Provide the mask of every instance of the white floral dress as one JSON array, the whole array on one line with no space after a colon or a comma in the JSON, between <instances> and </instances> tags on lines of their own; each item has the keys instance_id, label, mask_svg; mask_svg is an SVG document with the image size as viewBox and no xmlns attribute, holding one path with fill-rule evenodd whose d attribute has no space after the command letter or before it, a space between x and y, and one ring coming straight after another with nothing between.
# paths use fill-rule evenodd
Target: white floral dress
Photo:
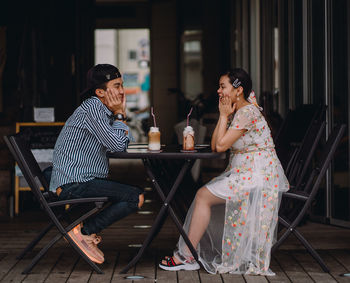
<instances>
[{"instance_id":1,"label":"white floral dress","mask_svg":"<svg viewBox=\"0 0 350 283\"><path fill-rule=\"evenodd\" d=\"M257 107L251 104L238 109L229 127L233 129L246 129L247 131L232 145L229 163L225 171L219 176L210 181L206 186L212 194L225 200L225 205L219 205L212 207L210 223L197 248L202 264L209 273L227 273L273 275L275 274L269 269L271 248L276 239L278 214L279 207L282 193L290 188L279 160L276 154L270 131L265 119ZM184 240L180 237L178 248L173 254L182 259L189 257ZM186 217L184 228L187 233L193 212L194 200Z\"/></svg>"}]
</instances>

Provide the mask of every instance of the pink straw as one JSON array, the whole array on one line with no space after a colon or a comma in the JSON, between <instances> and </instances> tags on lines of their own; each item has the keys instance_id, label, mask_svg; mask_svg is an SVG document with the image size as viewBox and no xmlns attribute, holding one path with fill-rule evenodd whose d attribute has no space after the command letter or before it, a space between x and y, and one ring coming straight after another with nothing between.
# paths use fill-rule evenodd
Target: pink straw
<instances>
[{"instance_id":1,"label":"pink straw","mask_svg":"<svg viewBox=\"0 0 350 283\"><path fill-rule=\"evenodd\" d=\"M191 115L193 108L192 106L189 113L187 116L187 127L189 124L189 116Z\"/></svg>"},{"instance_id":2,"label":"pink straw","mask_svg":"<svg viewBox=\"0 0 350 283\"><path fill-rule=\"evenodd\" d=\"M153 116L154 126L155 127L156 127L156 123L155 116L153 111L153 107L151 107L151 115Z\"/></svg>"}]
</instances>

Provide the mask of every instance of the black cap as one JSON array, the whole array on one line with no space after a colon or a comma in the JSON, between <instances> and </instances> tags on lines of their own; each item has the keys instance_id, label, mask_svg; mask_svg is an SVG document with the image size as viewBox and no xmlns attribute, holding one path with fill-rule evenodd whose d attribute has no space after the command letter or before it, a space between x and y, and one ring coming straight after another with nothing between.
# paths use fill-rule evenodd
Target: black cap
<instances>
[{"instance_id":1,"label":"black cap","mask_svg":"<svg viewBox=\"0 0 350 283\"><path fill-rule=\"evenodd\" d=\"M109 64L98 64L88 70L87 75L87 88L80 93L81 97L83 98L87 98L92 95L93 95L92 91L97 87L104 83L114 79L122 77L117 67L114 66Z\"/></svg>"}]
</instances>

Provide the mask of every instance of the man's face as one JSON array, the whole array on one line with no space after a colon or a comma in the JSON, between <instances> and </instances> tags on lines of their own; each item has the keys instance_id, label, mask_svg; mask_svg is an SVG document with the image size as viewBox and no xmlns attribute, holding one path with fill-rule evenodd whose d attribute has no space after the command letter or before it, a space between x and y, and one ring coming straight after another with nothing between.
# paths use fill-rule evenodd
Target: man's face
<instances>
[{"instance_id":1,"label":"man's face","mask_svg":"<svg viewBox=\"0 0 350 283\"><path fill-rule=\"evenodd\" d=\"M97 97L106 105L107 105L107 101L106 98L108 94L107 89L109 89L114 95L118 95L117 96L120 101L124 101L125 98L124 95L123 81L122 78L117 78L107 82L105 86L105 90L101 88L97 89L96 90L95 92Z\"/></svg>"},{"instance_id":2,"label":"man's face","mask_svg":"<svg viewBox=\"0 0 350 283\"><path fill-rule=\"evenodd\" d=\"M112 80L111 80L106 84L106 88L115 89L120 95L124 95L123 81L122 78L117 78Z\"/></svg>"}]
</instances>

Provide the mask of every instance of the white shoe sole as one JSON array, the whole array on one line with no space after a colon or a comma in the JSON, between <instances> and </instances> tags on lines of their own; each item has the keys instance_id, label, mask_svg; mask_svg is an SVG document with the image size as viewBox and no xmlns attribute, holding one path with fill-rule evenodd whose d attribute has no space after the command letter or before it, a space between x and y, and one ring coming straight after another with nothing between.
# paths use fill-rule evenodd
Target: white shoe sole
<instances>
[{"instance_id":1,"label":"white shoe sole","mask_svg":"<svg viewBox=\"0 0 350 283\"><path fill-rule=\"evenodd\" d=\"M195 263L189 264L182 264L175 266L170 266L170 267L162 264L158 264L160 265L158 266L164 270L171 271L176 271L183 270L190 271L199 270L200 268L199 264L196 261Z\"/></svg>"}]
</instances>

